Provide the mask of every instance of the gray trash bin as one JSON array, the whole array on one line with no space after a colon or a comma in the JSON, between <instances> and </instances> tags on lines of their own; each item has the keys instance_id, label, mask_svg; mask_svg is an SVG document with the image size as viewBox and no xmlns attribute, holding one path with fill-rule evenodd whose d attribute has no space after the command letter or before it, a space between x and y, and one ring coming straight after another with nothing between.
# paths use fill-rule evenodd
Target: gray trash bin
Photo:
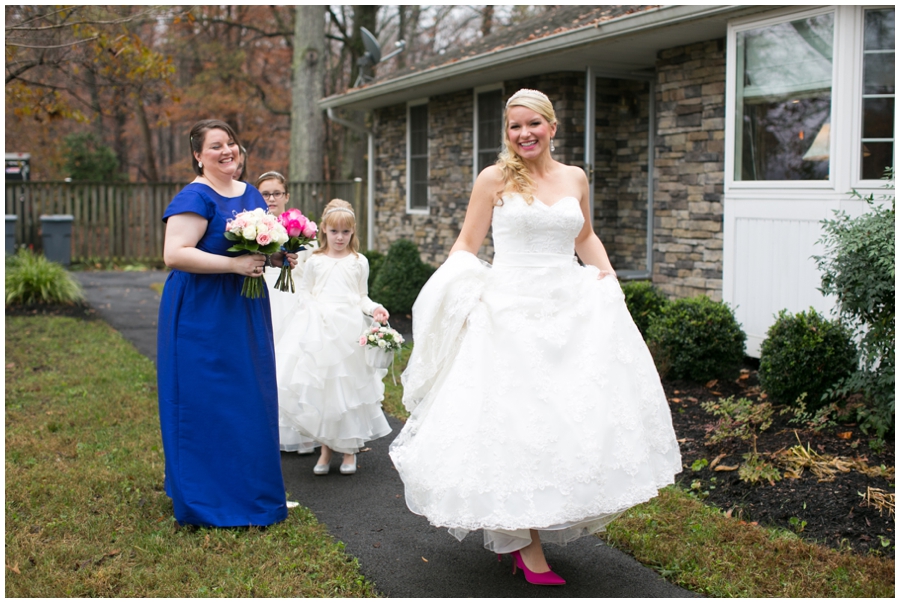
<instances>
[{"instance_id":1,"label":"gray trash bin","mask_svg":"<svg viewBox=\"0 0 900 603\"><path fill-rule=\"evenodd\" d=\"M67 267L71 264L71 240L74 217L70 215L40 215L41 224L43 249L45 257L49 260Z\"/></svg>"},{"instance_id":2,"label":"gray trash bin","mask_svg":"<svg viewBox=\"0 0 900 603\"><path fill-rule=\"evenodd\" d=\"M15 252L15 234L17 219L17 215L6 214L6 255L13 255Z\"/></svg>"}]
</instances>

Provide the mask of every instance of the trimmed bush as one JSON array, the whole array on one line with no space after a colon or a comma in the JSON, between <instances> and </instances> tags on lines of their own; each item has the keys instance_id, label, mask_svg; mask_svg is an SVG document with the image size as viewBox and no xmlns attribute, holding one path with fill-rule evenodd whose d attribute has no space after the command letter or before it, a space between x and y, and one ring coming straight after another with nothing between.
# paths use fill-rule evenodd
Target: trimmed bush
<instances>
[{"instance_id":1,"label":"trimmed bush","mask_svg":"<svg viewBox=\"0 0 900 603\"><path fill-rule=\"evenodd\" d=\"M658 317L650 323L647 337L648 343L661 373L672 378L703 382L716 378L727 378L737 373L743 359L745 336L727 303L711 301L706 295L692 298L673 300L663 306Z\"/></svg>"},{"instance_id":2,"label":"trimmed bush","mask_svg":"<svg viewBox=\"0 0 900 603\"><path fill-rule=\"evenodd\" d=\"M412 306L422 287L435 270L432 266L422 261L417 246L410 241L401 239L392 244L374 282L369 296L375 301L383 305L392 314L407 314L411 312Z\"/></svg>"},{"instance_id":3,"label":"trimmed bush","mask_svg":"<svg viewBox=\"0 0 900 603\"><path fill-rule=\"evenodd\" d=\"M71 277L62 265L49 261L42 255L37 255L27 249L22 249L6 263L5 294L6 305L31 305L72 304L84 300L80 284Z\"/></svg>"},{"instance_id":4,"label":"trimmed bush","mask_svg":"<svg viewBox=\"0 0 900 603\"><path fill-rule=\"evenodd\" d=\"M653 318L659 315L662 309L668 302L666 296L648 281L630 281L622 284L626 305L635 323L642 335L646 339L649 326Z\"/></svg>"},{"instance_id":5,"label":"trimmed bush","mask_svg":"<svg viewBox=\"0 0 900 603\"><path fill-rule=\"evenodd\" d=\"M369 274L367 284L368 290L372 292L375 280L380 269L384 262L385 255L375 249L359 252L367 258L369 265Z\"/></svg>"},{"instance_id":6,"label":"trimmed bush","mask_svg":"<svg viewBox=\"0 0 900 603\"><path fill-rule=\"evenodd\" d=\"M825 404L823 398L831 387L853 372L857 365L857 351L852 339L852 332L840 323L827 320L811 307L808 311L791 314L785 310L780 311L775 322L768 330L766 338L761 346L759 376L761 386L774 401L794 406L802 394L806 393L805 404L811 410L816 410Z\"/></svg>"}]
</instances>

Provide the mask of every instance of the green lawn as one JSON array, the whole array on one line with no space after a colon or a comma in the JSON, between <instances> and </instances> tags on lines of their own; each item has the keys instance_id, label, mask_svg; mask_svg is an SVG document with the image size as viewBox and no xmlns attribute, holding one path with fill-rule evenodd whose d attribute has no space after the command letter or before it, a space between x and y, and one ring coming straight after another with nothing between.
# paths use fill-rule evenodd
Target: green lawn
<instances>
[{"instance_id":1,"label":"green lawn","mask_svg":"<svg viewBox=\"0 0 900 603\"><path fill-rule=\"evenodd\" d=\"M173 520L171 503L163 490L163 459L158 425L155 366L105 323L54 317L6 318L6 597L188 597L193 596L366 597L376 595L373 586L360 575L358 565L305 508L291 509L287 521L265 529L178 529Z\"/></svg>"}]
</instances>

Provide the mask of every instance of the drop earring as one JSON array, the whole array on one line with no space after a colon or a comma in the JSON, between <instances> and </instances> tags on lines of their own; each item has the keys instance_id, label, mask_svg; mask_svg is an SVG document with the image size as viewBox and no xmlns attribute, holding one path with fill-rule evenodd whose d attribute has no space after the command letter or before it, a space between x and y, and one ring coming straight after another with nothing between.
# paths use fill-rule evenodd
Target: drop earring
<instances>
[{"instance_id":1,"label":"drop earring","mask_svg":"<svg viewBox=\"0 0 900 603\"><path fill-rule=\"evenodd\" d=\"M198 161L198 165L199 169L203 170L203 166L202 161Z\"/></svg>"},{"instance_id":2,"label":"drop earring","mask_svg":"<svg viewBox=\"0 0 900 603\"><path fill-rule=\"evenodd\" d=\"M556 151L555 150L555 146L553 140L554 139L551 139L550 150L552 152Z\"/></svg>"}]
</instances>

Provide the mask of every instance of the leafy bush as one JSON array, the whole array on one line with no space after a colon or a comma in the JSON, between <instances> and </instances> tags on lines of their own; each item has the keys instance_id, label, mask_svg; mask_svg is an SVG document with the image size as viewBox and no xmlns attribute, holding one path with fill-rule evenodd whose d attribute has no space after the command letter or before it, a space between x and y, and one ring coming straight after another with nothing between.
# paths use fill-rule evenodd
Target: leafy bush
<instances>
[{"instance_id":1,"label":"leafy bush","mask_svg":"<svg viewBox=\"0 0 900 603\"><path fill-rule=\"evenodd\" d=\"M835 212L835 219L822 221L824 234L820 242L825 248L825 255L815 257L822 276L822 293L836 296L838 313L854 330L859 342L860 352L860 367L833 390L832 395L845 397L860 392L865 402L858 412L860 427L866 432L873 431L880 437L893 430L895 405L895 203L894 194L881 196L884 203L876 203L874 195L863 198L854 190L853 195L866 201L870 210L854 219L843 212ZM889 170L887 187L893 191L893 171Z\"/></svg>"},{"instance_id":2,"label":"leafy bush","mask_svg":"<svg viewBox=\"0 0 900 603\"><path fill-rule=\"evenodd\" d=\"M663 306L658 317L650 324L647 336L649 346L654 355L660 372L677 379L687 379L702 382L715 378L726 378L736 373L742 361L746 336L737 322L731 309L724 302L714 302L704 295L692 298L674 300Z\"/></svg>"},{"instance_id":3,"label":"leafy bush","mask_svg":"<svg viewBox=\"0 0 900 603\"><path fill-rule=\"evenodd\" d=\"M774 411L772 404L768 402L754 402L745 397L735 400L733 395L716 401L708 401L701 404L702 408L707 412L719 418L717 425L706 435L706 442L713 444L720 443L731 438L752 442L755 450L755 442L759 433L771 427Z\"/></svg>"},{"instance_id":4,"label":"leafy bush","mask_svg":"<svg viewBox=\"0 0 900 603\"><path fill-rule=\"evenodd\" d=\"M651 320L659 314L663 306L669 302L666 296L648 281L630 281L624 283L622 287L625 297L625 301L629 311L636 325L645 339Z\"/></svg>"},{"instance_id":5,"label":"leafy bush","mask_svg":"<svg viewBox=\"0 0 900 603\"><path fill-rule=\"evenodd\" d=\"M761 346L759 376L761 387L777 402L794 406L806 392L805 404L811 410L816 410L826 404L827 390L856 369L858 356L850 330L838 322L828 320L811 308L807 311L792 315L784 309L779 313L775 322L767 331L767 336Z\"/></svg>"},{"instance_id":6,"label":"leafy bush","mask_svg":"<svg viewBox=\"0 0 900 603\"><path fill-rule=\"evenodd\" d=\"M413 304L422 287L436 269L422 261L417 246L410 241L401 239L392 244L374 282L369 296L374 300L383 305L390 312L396 314L410 314Z\"/></svg>"},{"instance_id":7,"label":"leafy bush","mask_svg":"<svg viewBox=\"0 0 900 603\"><path fill-rule=\"evenodd\" d=\"M369 265L369 273L367 285L369 291L371 292L373 288L375 280L380 269L384 262L385 255L376 250L366 250L368 251L359 252L367 258Z\"/></svg>"},{"instance_id":8,"label":"leafy bush","mask_svg":"<svg viewBox=\"0 0 900 603\"><path fill-rule=\"evenodd\" d=\"M42 255L37 255L27 249L22 249L6 263L5 294L6 305L70 304L83 301L84 297L79 283L72 278L60 264L49 261Z\"/></svg>"}]
</instances>

